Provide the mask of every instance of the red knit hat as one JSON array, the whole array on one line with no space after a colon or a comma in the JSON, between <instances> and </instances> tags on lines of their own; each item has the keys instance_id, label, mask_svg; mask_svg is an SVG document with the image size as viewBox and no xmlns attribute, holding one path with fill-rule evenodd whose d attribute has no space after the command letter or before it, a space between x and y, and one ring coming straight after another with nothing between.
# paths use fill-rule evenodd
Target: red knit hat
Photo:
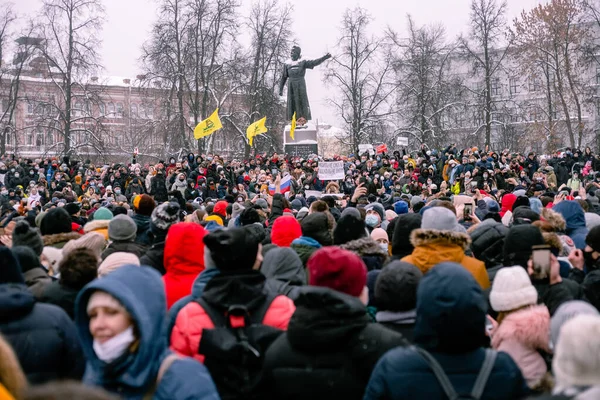
<instances>
[{"instance_id":1,"label":"red knit hat","mask_svg":"<svg viewBox=\"0 0 600 400\"><path fill-rule=\"evenodd\" d=\"M325 287L339 291L352 296L357 297L361 294L366 285L367 277L367 270L365 265L361 258L356 254L350 251L333 246L328 246L317 250L309 259L307 265L309 273L309 284L315 286Z\"/></svg>"},{"instance_id":2,"label":"red knit hat","mask_svg":"<svg viewBox=\"0 0 600 400\"><path fill-rule=\"evenodd\" d=\"M280 247L288 247L291 245L292 241L302 236L302 232L300 224L294 217L285 215L276 219L273 225L271 233L271 239L272 243Z\"/></svg>"},{"instance_id":3,"label":"red knit hat","mask_svg":"<svg viewBox=\"0 0 600 400\"><path fill-rule=\"evenodd\" d=\"M220 201L219 201L214 205L213 212L214 214L218 214L224 217L226 216L226 209L228 204L226 201L222 200Z\"/></svg>"}]
</instances>

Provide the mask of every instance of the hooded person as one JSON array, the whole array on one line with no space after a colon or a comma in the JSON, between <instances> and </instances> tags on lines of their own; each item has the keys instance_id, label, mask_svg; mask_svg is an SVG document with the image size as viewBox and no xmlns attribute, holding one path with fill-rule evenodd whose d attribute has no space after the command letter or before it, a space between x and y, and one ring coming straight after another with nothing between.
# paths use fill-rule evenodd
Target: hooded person
<instances>
[{"instance_id":1,"label":"hooded person","mask_svg":"<svg viewBox=\"0 0 600 400\"><path fill-rule=\"evenodd\" d=\"M383 326L393 330L402 334L405 339L412 343L414 335L414 328L416 321L416 296L419 283L423 275L419 269L413 265L396 260L391 262L382 269L376 280L373 295L376 300L377 306L376 321Z\"/></svg>"},{"instance_id":2,"label":"hooded person","mask_svg":"<svg viewBox=\"0 0 600 400\"><path fill-rule=\"evenodd\" d=\"M39 384L60 379L72 379L79 380L83 376L85 363L75 326L69 317L61 308L54 305L37 302L33 295L26 286L17 260L10 249L3 247L0 251L0 316L0 333L12 347L30 384Z\"/></svg>"},{"instance_id":3,"label":"hooded person","mask_svg":"<svg viewBox=\"0 0 600 400\"><path fill-rule=\"evenodd\" d=\"M137 227L135 243L145 246L151 246L150 227L151 216L156 204L152 198L152 197L146 194L135 196L133 203L134 213L132 217Z\"/></svg>"},{"instance_id":4,"label":"hooded person","mask_svg":"<svg viewBox=\"0 0 600 400\"><path fill-rule=\"evenodd\" d=\"M116 216L110 221L108 226L109 240L110 241L108 247L102 252L101 259L103 260L114 252L124 252L131 253L139 257L143 255L145 251L145 247L135 242L137 231L137 226L133 219L127 215L121 214Z\"/></svg>"},{"instance_id":5,"label":"hooded person","mask_svg":"<svg viewBox=\"0 0 600 400\"><path fill-rule=\"evenodd\" d=\"M506 226L508 226L512 218L512 212L513 206L518 197L511 193L507 193L502 197L500 215L502 219L502 223Z\"/></svg>"},{"instance_id":6,"label":"hooded person","mask_svg":"<svg viewBox=\"0 0 600 400\"><path fill-rule=\"evenodd\" d=\"M487 305L482 293L481 287L465 269L459 264L449 262L439 264L430 270L421 280L417 289L416 322L414 330L414 343L420 347L398 348L390 351L381 358L372 374L364 396L364 400L372 400L384 398L393 400L406 399L442 399L448 396L430 366L432 362L439 364L456 393L464 394L471 393L486 358L491 364L491 371L482 388L482 395L473 398L515 399L524 397L529 392L519 368L508 354L485 349L488 340L485 333ZM425 361L427 356L433 361Z\"/></svg>"},{"instance_id":7,"label":"hooded person","mask_svg":"<svg viewBox=\"0 0 600 400\"><path fill-rule=\"evenodd\" d=\"M445 207L433 207L424 211L420 229L413 230L410 239L414 249L411 255L404 257L402 261L415 265L425 274L435 265L447 261L458 263L471 273L484 290L490 286L489 278L484 263L474 258L464 255L471 242L471 238L457 222L455 214Z\"/></svg>"},{"instance_id":8,"label":"hooded person","mask_svg":"<svg viewBox=\"0 0 600 400\"><path fill-rule=\"evenodd\" d=\"M497 274L490 293L490 303L493 309L499 313L497 318L498 324L491 333L492 340L491 344L495 350L505 352L510 355L521 370L529 388L542 392L552 387L548 379L546 363L541 353L550 353L550 315L548 309L545 305L537 305L538 294L531 282L526 270L519 266L501 268Z\"/></svg>"},{"instance_id":9,"label":"hooded person","mask_svg":"<svg viewBox=\"0 0 600 400\"><path fill-rule=\"evenodd\" d=\"M414 230L421 227L422 218L421 214L409 213L411 214L403 214L398 217L395 224L395 228L392 237L391 251L393 260L397 260L409 255L413 252L414 248L410 240L411 235Z\"/></svg>"},{"instance_id":10,"label":"hooded person","mask_svg":"<svg viewBox=\"0 0 600 400\"><path fill-rule=\"evenodd\" d=\"M204 246L200 245L206 233L205 229L200 225L192 223L181 222L173 225L169 230L165 244L164 255L164 264L166 272L162 279L165 285L167 304L169 309L175 302L191 293L193 282L201 272L205 269L204 260Z\"/></svg>"},{"instance_id":11,"label":"hooded person","mask_svg":"<svg viewBox=\"0 0 600 400\"><path fill-rule=\"evenodd\" d=\"M387 248L384 249L379 242L369 235L368 237L359 239L348 242L341 245L338 247L351 251L360 256L367 267L367 271L379 270L386 264L389 258ZM387 233L380 228L375 228L372 232L382 231L387 237Z\"/></svg>"},{"instance_id":12,"label":"hooded person","mask_svg":"<svg viewBox=\"0 0 600 400\"><path fill-rule=\"evenodd\" d=\"M308 262L309 286L304 288L295 303L297 308L290 322L287 332L279 337L268 349L265 360L265 382L274 398L296 399L327 398L361 399L368 379L378 359L389 349L406 344L403 336L371 321L366 309L368 298L366 267L358 256L346 250L332 246L318 249Z\"/></svg>"},{"instance_id":13,"label":"hooded person","mask_svg":"<svg viewBox=\"0 0 600 400\"><path fill-rule=\"evenodd\" d=\"M105 239L109 241L108 230L108 225L110 221L114 216L111 210L105 207L101 207L92 214L93 219L85 224L84 229L84 233L94 232L98 232L104 235Z\"/></svg>"},{"instance_id":14,"label":"hooded person","mask_svg":"<svg viewBox=\"0 0 600 400\"><path fill-rule=\"evenodd\" d=\"M232 227L239 226L239 222L238 218L245 209L245 208L241 203L237 202L235 202L232 206L231 218L229 222L228 223L228 227Z\"/></svg>"},{"instance_id":15,"label":"hooded person","mask_svg":"<svg viewBox=\"0 0 600 400\"><path fill-rule=\"evenodd\" d=\"M491 280L493 280L494 268L502 265L503 259L504 240L508 232L509 228L502 224L492 219L488 219L477 225L470 233L472 242L471 249L475 258L484 262Z\"/></svg>"},{"instance_id":16,"label":"hooded person","mask_svg":"<svg viewBox=\"0 0 600 400\"><path fill-rule=\"evenodd\" d=\"M267 252L264 256L261 268L261 272L268 279L266 284L271 290L284 295L294 300L298 297L301 287L307 284L306 274L302 262L296 252L286 246L281 248L275 248Z\"/></svg>"},{"instance_id":17,"label":"hooded person","mask_svg":"<svg viewBox=\"0 0 600 400\"><path fill-rule=\"evenodd\" d=\"M316 250L324 246L329 246L333 244L333 235L334 223L333 218L330 214L323 212L314 212L303 219L301 223L302 236L292 242L291 247L300 257L305 267L309 258Z\"/></svg>"},{"instance_id":18,"label":"hooded person","mask_svg":"<svg viewBox=\"0 0 600 400\"><path fill-rule=\"evenodd\" d=\"M573 241L577 249L585 249L585 239L588 232L586 225L585 215L584 211L577 201L569 201L565 200L560 202L552 207L552 210L561 214L564 218L567 224L566 227L566 233Z\"/></svg>"},{"instance_id":19,"label":"hooded person","mask_svg":"<svg viewBox=\"0 0 600 400\"><path fill-rule=\"evenodd\" d=\"M141 265L146 265L152 267L164 275L166 271L164 265L164 253L166 237L169 230L172 225L180 221L180 208L178 203L172 202L166 202L156 207L152 213L150 225L150 234L152 238L152 244L145 253L140 258Z\"/></svg>"},{"instance_id":20,"label":"hooded person","mask_svg":"<svg viewBox=\"0 0 600 400\"><path fill-rule=\"evenodd\" d=\"M37 300L39 300L47 286L53 282L40 263L40 258L30 247L24 246L13 246L11 249L14 255L17 259L20 265L22 274L26 284L29 289L34 295Z\"/></svg>"},{"instance_id":21,"label":"hooded person","mask_svg":"<svg viewBox=\"0 0 600 400\"><path fill-rule=\"evenodd\" d=\"M333 245L341 245L351 241L363 238L368 236L364 219L362 219L359 211L354 208L347 208L342 214L336 224L333 234Z\"/></svg>"},{"instance_id":22,"label":"hooded person","mask_svg":"<svg viewBox=\"0 0 600 400\"><path fill-rule=\"evenodd\" d=\"M134 266L123 266L117 270L88 284L80 293L76 302L76 324L87 361L86 374L83 381L86 385L97 386L126 398L181 399L197 398L215 400L219 398L214 384L205 367L192 359L175 356L168 350L168 342L165 336L164 323L167 308L164 288L159 273L150 268Z\"/></svg>"},{"instance_id":23,"label":"hooded person","mask_svg":"<svg viewBox=\"0 0 600 400\"><path fill-rule=\"evenodd\" d=\"M557 343L552 362L552 370L555 377L555 385L552 398L566 398L578 400L590 400L600 398L600 360L598 356L600 352L600 316L594 315L578 315L565 323L560 330L560 338Z\"/></svg>"},{"instance_id":24,"label":"hooded person","mask_svg":"<svg viewBox=\"0 0 600 400\"><path fill-rule=\"evenodd\" d=\"M59 272L58 268L62 255L62 249L69 241L78 239L82 236L78 233L72 232L70 216L62 207L57 207L49 210L41 221L40 226L40 231L42 235L44 246L42 253L42 261L50 276L58 276Z\"/></svg>"},{"instance_id":25,"label":"hooded person","mask_svg":"<svg viewBox=\"0 0 600 400\"><path fill-rule=\"evenodd\" d=\"M302 235L302 231L300 223L292 216L281 216L275 220L272 226L271 233L271 243L280 247L290 247L291 243Z\"/></svg>"},{"instance_id":26,"label":"hooded person","mask_svg":"<svg viewBox=\"0 0 600 400\"><path fill-rule=\"evenodd\" d=\"M550 326L550 348L555 349L559 339L562 326L571 319L579 315L591 315L600 316L600 312L593 306L587 302L583 301L575 300L563 303L556 311L554 315L552 316Z\"/></svg>"}]
</instances>

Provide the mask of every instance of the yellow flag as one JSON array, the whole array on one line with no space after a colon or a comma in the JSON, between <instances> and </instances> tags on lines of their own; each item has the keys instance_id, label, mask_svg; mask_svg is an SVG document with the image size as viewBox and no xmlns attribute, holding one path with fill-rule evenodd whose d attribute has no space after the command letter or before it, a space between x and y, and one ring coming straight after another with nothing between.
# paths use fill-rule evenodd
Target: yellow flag
<instances>
[{"instance_id":1,"label":"yellow flag","mask_svg":"<svg viewBox=\"0 0 600 400\"><path fill-rule=\"evenodd\" d=\"M218 112L218 107L209 117L198 124L194 130L194 138L199 139L210 135L216 131L222 128L222 124L219 117Z\"/></svg>"},{"instance_id":2,"label":"yellow flag","mask_svg":"<svg viewBox=\"0 0 600 400\"><path fill-rule=\"evenodd\" d=\"M296 112L294 112L291 123L290 134L290 136L292 140L295 140L294 135L296 127Z\"/></svg>"},{"instance_id":3,"label":"yellow flag","mask_svg":"<svg viewBox=\"0 0 600 400\"><path fill-rule=\"evenodd\" d=\"M267 129L265 125L266 123L266 116L252 124L247 128L247 136L249 144L251 147L253 144L253 138L256 136L267 132Z\"/></svg>"}]
</instances>

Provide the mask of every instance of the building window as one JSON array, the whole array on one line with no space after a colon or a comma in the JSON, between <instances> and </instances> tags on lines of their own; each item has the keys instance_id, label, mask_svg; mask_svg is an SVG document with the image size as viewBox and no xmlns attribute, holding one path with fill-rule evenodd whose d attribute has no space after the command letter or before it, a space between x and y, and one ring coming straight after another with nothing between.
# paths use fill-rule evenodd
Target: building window
<instances>
[{"instance_id":1,"label":"building window","mask_svg":"<svg viewBox=\"0 0 600 400\"><path fill-rule=\"evenodd\" d=\"M152 119L153 117L153 109L152 105L150 105L146 107L146 114L147 118Z\"/></svg>"},{"instance_id":2,"label":"building window","mask_svg":"<svg viewBox=\"0 0 600 400\"><path fill-rule=\"evenodd\" d=\"M27 113L29 114L33 114L34 112L34 104L32 102L28 102L27 107Z\"/></svg>"},{"instance_id":3,"label":"building window","mask_svg":"<svg viewBox=\"0 0 600 400\"><path fill-rule=\"evenodd\" d=\"M44 132L42 128L38 128L37 130L36 137L36 146L40 149L43 145L44 136Z\"/></svg>"},{"instance_id":4,"label":"building window","mask_svg":"<svg viewBox=\"0 0 600 400\"><path fill-rule=\"evenodd\" d=\"M535 108L531 108L529 112L529 120L532 121L537 121L539 117L538 113L538 109L534 107Z\"/></svg>"},{"instance_id":5,"label":"building window","mask_svg":"<svg viewBox=\"0 0 600 400\"><path fill-rule=\"evenodd\" d=\"M536 92L541 90L541 82L538 76L531 76L529 82L529 92Z\"/></svg>"},{"instance_id":6,"label":"building window","mask_svg":"<svg viewBox=\"0 0 600 400\"><path fill-rule=\"evenodd\" d=\"M26 144L29 146L33 146L34 140L34 136L33 132L29 132L27 133Z\"/></svg>"},{"instance_id":7,"label":"building window","mask_svg":"<svg viewBox=\"0 0 600 400\"><path fill-rule=\"evenodd\" d=\"M600 85L600 67L597 67L596 72L596 84Z\"/></svg>"},{"instance_id":8,"label":"building window","mask_svg":"<svg viewBox=\"0 0 600 400\"><path fill-rule=\"evenodd\" d=\"M111 102L112 103L108 103L108 115L110 116L114 116L115 114L115 104Z\"/></svg>"},{"instance_id":9,"label":"building window","mask_svg":"<svg viewBox=\"0 0 600 400\"><path fill-rule=\"evenodd\" d=\"M131 117L133 118L137 118L138 116L138 108L136 104L131 104Z\"/></svg>"},{"instance_id":10,"label":"building window","mask_svg":"<svg viewBox=\"0 0 600 400\"><path fill-rule=\"evenodd\" d=\"M99 102L99 106L100 116L104 116L106 111L106 109L105 104L101 102L100 104Z\"/></svg>"},{"instance_id":11,"label":"building window","mask_svg":"<svg viewBox=\"0 0 600 400\"><path fill-rule=\"evenodd\" d=\"M124 108L123 103L119 102L117 103L116 104L116 114L118 118L122 118L123 116Z\"/></svg>"},{"instance_id":12,"label":"building window","mask_svg":"<svg viewBox=\"0 0 600 400\"><path fill-rule=\"evenodd\" d=\"M492 78L491 83L491 94L494 96L500 96L502 93L502 87L500 83L500 79L498 78Z\"/></svg>"},{"instance_id":13,"label":"building window","mask_svg":"<svg viewBox=\"0 0 600 400\"><path fill-rule=\"evenodd\" d=\"M513 77L509 79L510 94L512 95L517 94L519 93L518 80L516 77Z\"/></svg>"},{"instance_id":14,"label":"building window","mask_svg":"<svg viewBox=\"0 0 600 400\"><path fill-rule=\"evenodd\" d=\"M50 131L48 131L46 135L46 145L49 146L50 146L54 145L55 141L54 140L53 133Z\"/></svg>"}]
</instances>

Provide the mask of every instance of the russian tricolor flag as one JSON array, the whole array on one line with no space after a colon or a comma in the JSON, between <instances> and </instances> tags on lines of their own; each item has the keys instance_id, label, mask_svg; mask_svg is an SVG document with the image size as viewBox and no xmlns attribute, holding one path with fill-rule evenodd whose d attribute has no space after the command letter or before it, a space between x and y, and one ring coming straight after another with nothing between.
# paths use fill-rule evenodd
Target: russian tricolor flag
<instances>
[{"instance_id":1,"label":"russian tricolor flag","mask_svg":"<svg viewBox=\"0 0 600 400\"><path fill-rule=\"evenodd\" d=\"M285 175L281 180L280 186L280 190L281 194L285 194L285 193L290 191L291 189L291 175ZM273 183L269 184L269 194L274 196L275 192L275 185L276 184Z\"/></svg>"}]
</instances>

